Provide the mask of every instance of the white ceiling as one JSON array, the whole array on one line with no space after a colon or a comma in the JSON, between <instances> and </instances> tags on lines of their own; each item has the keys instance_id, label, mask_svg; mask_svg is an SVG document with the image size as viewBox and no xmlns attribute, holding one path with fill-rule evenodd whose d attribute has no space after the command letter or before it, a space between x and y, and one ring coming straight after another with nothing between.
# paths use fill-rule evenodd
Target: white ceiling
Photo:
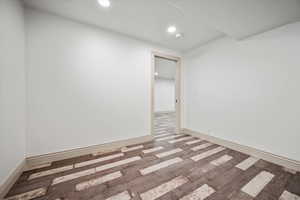
<instances>
[{"instance_id":1,"label":"white ceiling","mask_svg":"<svg viewBox=\"0 0 300 200\"><path fill-rule=\"evenodd\" d=\"M220 37L225 36L229 36L239 40L271 29L285 24L300 21L300 0L111 0L112 6L108 9L103 8L98 5L96 0L24 0L27 6L35 8L86 23L91 24L136 38L142 40L159 44L175 50L186 51ZM184 37L179 39L166 33L167 26L173 24L177 26L180 32L184 32Z\"/></svg>"},{"instance_id":2,"label":"white ceiling","mask_svg":"<svg viewBox=\"0 0 300 200\"><path fill-rule=\"evenodd\" d=\"M177 64L176 61L174 61L157 57L155 57L155 72L156 72L159 74L155 77L158 78L174 80L175 79L176 71Z\"/></svg>"}]
</instances>

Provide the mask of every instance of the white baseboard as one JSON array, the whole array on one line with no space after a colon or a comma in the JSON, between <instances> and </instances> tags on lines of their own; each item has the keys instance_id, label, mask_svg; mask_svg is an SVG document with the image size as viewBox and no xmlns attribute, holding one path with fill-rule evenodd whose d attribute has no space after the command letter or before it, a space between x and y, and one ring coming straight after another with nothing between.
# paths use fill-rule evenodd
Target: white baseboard
<instances>
[{"instance_id":1,"label":"white baseboard","mask_svg":"<svg viewBox=\"0 0 300 200\"><path fill-rule=\"evenodd\" d=\"M29 169L35 168L37 166L49 163L56 161L70 158L90 154L97 153L102 154L100 153L105 153L117 150L125 146L133 145L147 142L153 140L153 136L149 135L135 138L108 143L97 145L81 148L58 152L42 155L37 156L29 157L23 160L17 167L9 176L5 182L0 186L0 200L2 200L9 190L17 180L23 172Z\"/></svg>"},{"instance_id":2,"label":"white baseboard","mask_svg":"<svg viewBox=\"0 0 300 200\"><path fill-rule=\"evenodd\" d=\"M253 156L273 163L280 165L293 170L300 171L300 161L298 161L287 158L280 156L254 148L247 146L239 144L226 140L222 139L202 133L187 129L182 129L183 133L187 134L204 139L210 142L227 147L234 150Z\"/></svg>"},{"instance_id":3,"label":"white baseboard","mask_svg":"<svg viewBox=\"0 0 300 200\"><path fill-rule=\"evenodd\" d=\"M56 161L70 158L89 154L98 153L105 153L109 152L114 151L122 147L146 142L153 140L153 136L149 135L145 136L124 140L108 143L97 145L69 150L58 152L47 154L29 157L25 160L27 160L27 165L28 169L34 168L36 166Z\"/></svg>"},{"instance_id":4,"label":"white baseboard","mask_svg":"<svg viewBox=\"0 0 300 200\"><path fill-rule=\"evenodd\" d=\"M4 197L8 192L9 190L17 180L25 169L26 167L26 160L24 159L16 168L8 177L0 187L0 199L4 199Z\"/></svg>"}]
</instances>

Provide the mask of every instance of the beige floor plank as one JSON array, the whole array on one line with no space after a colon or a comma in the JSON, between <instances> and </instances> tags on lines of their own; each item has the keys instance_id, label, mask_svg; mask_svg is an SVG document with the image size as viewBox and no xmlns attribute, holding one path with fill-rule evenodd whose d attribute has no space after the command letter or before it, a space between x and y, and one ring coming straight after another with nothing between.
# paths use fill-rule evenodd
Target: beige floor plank
<instances>
[{"instance_id":1,"label":"beige floor plank","mask_svg":"<svg viewBox=\"0 0 300 200\"><path fill-rule=\"evenodd\" d=\"M146 154L148 153L152 153L163 149L165 148L161 146L157 146L159 147L156 147L148 149L143 150L142 152Z\"/></svg>"},{"instance_id":2,"label":"beige floor plank","mask_svg":"<svg viewBox=\"0 0 300 200\"><path fill-rule=\"evenodd\" d=\"M96 169L94 168L90 169L87 170L81 171L67 175L55 178L52 183L52 185L54 185L64 182L72 180L78 178L85 176L87 176L95 173L96 171Z\"/></svg>"},{"instance_id":3,"label":"beige floor plank","mask_svg":"<svg viewBox=\"0 0 300 200\"><path fill-rule=\"evenodd\" d=\"M211 187L206 184L203 185L189 194L180 199L181 200L203 200L205 199L215 192L215 190Z\"/></svg>"},{"instance_id":4,"label":"beige floor plank","mask_svg":"<svg viewBox=\"0 0 300 200\"><path fill-rule=\"evenodd\" d=\"M259 159L258 158L250 157L246 159L237 165L235 166L238 168L245 171L246 170L256 163Z\"/></svg>"},{"instance_id":5,"label":"beige floor plank","mask_svg":"<svg viewBox=\"0 0 300 200\"><path fill-rule=\"evenodd\" d=\"M118 194L110 197L105 200L131 200L131 196L129 195L128 191L124 191L124 192Z\"/></svg>"},{"instance_id":6,"label":"beige floor plank","mask_svg":"<svg viewBox=\"0 0 300 200\"><path fill-rule=\"evenodd\" d=\"M139 146L128 147L124 147L120 150L123 152L126 152L138 150L144 148L144 146L142 145L137 145Z\"/></svg>"},{"instance_id":7,"label":"beige floor plank","mask_svg":"<svg viewBox=\"0 0 300 200\"><path fill-rule=\"evenodd\" d=\"M175 158L161 162L157 164L151 166L143 169L140 169L140 173L143 175L145 175L161 169L183 161L184 160L178 157L177 157Z\"/></svg>"},{"instance_id":8,"label":"beige floor plank","mask_svg":"<svg viewBox=\"0 0 300 200\"><path fill-rule=\"evenodd\" d=\"M30 175L28 179L29 180L30 180L41 177L50 175L58 173L63 172L70 170L74 169L73 168L73 165L69 165L67 166L61 167L48 170L35 173Z\"/></svg>"},{"instance_id":9,"label":"beige floor plank","mask_svg":"<svg viewBox=\"0 0 300 200\"><path fill-rule=\"evenodd\" d=\"M154 200L173 190L182 185L188 182L188 180L186 177L180 176L158 186L143 193L140 196L142 200Z\"/></svg>"},{"instance_id":10,"label":"beige floor plank","mask_svg":"<svg viewBox=\"0 0 300 200\"><path fill-rule=\"evenodd\" d=\"M160 153L155 155L156 157L161 158L175 154L184 151L180 148L175 148L177 149L174 149Z\"/></svg>"},{"instance_id":11,"label":"beige floor plank","mask_svg":"<svg viewBox=\"0 0 300 200\"><path fill-rule=\"evenodd\" d=\"M112 180L122 177L122 175L120 171L119 171L99 177L83 182L76 185L76 191L80 191L88 189L88 188L96 186Z\"/></svg>"},{"instance_id":12,"label":"beige floor plank","mask_svg":"<svg viewBox=\"0 0 300 200\"><path fill-rule=\"evenodd\" d=\"M296 195L285 190L280 197L279 200L300 200L300 196Z\"/></svg>"},{"instance_id":13,"label":"beige floor plank","mask_svg":"<svg viewBox=\"0 0 300 200\"><path fill-rule=\"evenodd\" d=\"M262 171L243 187L241 190L247 194L253 197L256 197L270 181L273 179L274 175L268 172L264 171Z\"/></svg>"},{"instance_id":14,"label":"beige floor plank","mask_svg":"<svg viewBox=\"0 0 300 200\"><path fill-rule=\"evenodd\" d=\"M47 190L47 188L43 188L45 187L36 189L20 194L13 196L10 197L5 200L29 200L44 196L46 194Z\"/></svg>"},{"instance_id":15,"label":"beige floor plank","mask_svg":"<svg viewBox=\"0 0 300 200\"><path fill-rule=\"evenodd\" d=\"M192 151L196 151L201 150L213 145L212 143L205 143L200 145L199 145L192 148L191 149Z\"/></svg>"},{"instance_id":16,"label":"beige floor plank","mask_svg":"<svg viewBox=\"0 0 300 200\"><path fill-rule=\"evenodd\" d=\"M225 147L218 147L213 149L202 153L194 156L192 157L190 158L195 161L199 161L200 160L208 157L212 155L220 152L226 149Z\"/></svg>"},{"instance_id":17,"label":"beige floor plank","mask_svg":"<svg viewBox=\"0 0 300 200\"><path fill-rule=\"evenodd\" d=\"M133 162L140 160L141 160L141 157L139 156L134 156L136 157L132 157L122 160L107 164L97 167L96 170L97 172L109 169L115 167L119 166Z\"/></svg>"}]
</instances>

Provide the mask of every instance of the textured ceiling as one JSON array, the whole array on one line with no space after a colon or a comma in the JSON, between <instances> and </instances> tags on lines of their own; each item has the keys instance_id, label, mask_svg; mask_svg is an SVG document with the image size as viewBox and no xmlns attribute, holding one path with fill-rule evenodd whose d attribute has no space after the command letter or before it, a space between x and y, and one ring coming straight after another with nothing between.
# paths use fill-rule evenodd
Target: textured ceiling
<instances>
[{"instance_id":1,"label":"textured ceiling","mask_svg":"<svg viewBox=\"0 0 300 200\"><path fill-rule=\"evenodd\" d=\"M38 9L86 23L95 25L99 27L117 32L142 40L159 44L175 50L183 51L187 51L200 45L223 36L229 36L239 40L271 29L285 24L295 22L300 20L300 0L111 0L112 7L105 9L98 5L96 0L24 0L27 6ZM178 39L166 33L167 26L173 24L177 26L180 32L184 32L184 37Z\"/></svg>"}]
</instances>

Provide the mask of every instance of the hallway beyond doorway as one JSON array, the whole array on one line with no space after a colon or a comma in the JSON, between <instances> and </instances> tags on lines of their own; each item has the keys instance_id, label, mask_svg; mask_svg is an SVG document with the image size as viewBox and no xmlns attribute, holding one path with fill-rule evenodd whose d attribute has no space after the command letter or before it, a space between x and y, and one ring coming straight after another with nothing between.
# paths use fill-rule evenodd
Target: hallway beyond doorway
<instances>
[{"instance_id":1,"label":"hallway beyond doorway","mask_svg":"<svg viewBox=\"0 0 300 200\"><path fill-rule=\"evenodd\" d=\"M174 112L165 112L161 113L157 112L156 114L155 112L154 127L155 132L154 130L155 135L157 135L167 133L174 133L175 135L176 125L176 113Z\"/></svg>"}]
</instances>

